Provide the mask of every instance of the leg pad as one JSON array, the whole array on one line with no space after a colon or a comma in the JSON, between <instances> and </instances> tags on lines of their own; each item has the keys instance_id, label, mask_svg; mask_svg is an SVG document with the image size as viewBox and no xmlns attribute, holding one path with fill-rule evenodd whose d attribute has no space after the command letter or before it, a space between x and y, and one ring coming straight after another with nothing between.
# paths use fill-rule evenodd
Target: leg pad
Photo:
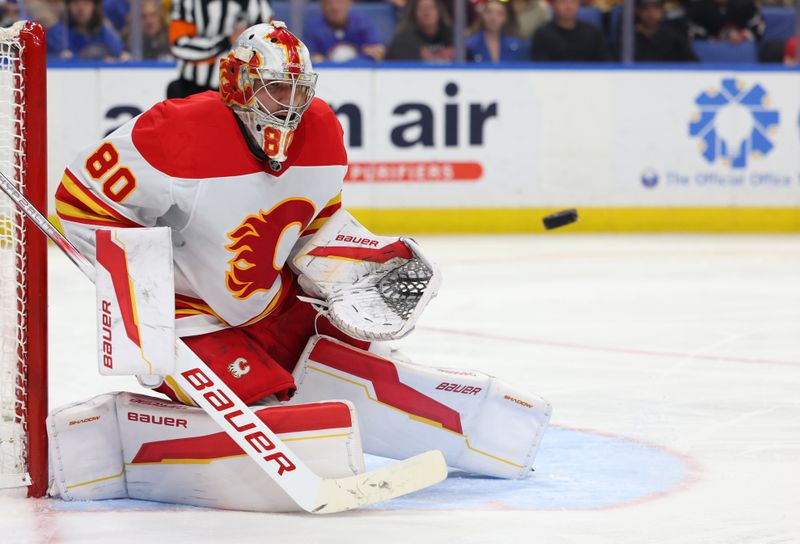
<instances>
[{"instance_id":1,"label":"leg pad","mask_svg":"<svg viewBox=\"0 0 800 544\"><path fill-rule=\"evenodd\" d=\"M328 337L316 336L311 339L293 373L298 390L291 402L303 403L333 398L346 399L356 406L365 452L393 458L406 458L430 449L441 449L449 466L477 473L506 478L521 478L529 475L551 411L551 404L536 395L519 390L500 380L479 372L425 367L389 359L353 347Z\"/></svg>"}]
</instances>

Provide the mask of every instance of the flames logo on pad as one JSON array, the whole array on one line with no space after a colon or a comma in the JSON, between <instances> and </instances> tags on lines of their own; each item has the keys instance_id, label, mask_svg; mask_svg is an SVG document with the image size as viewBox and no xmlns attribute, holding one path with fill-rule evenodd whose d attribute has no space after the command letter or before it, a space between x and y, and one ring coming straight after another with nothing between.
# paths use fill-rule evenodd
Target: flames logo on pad
<instances>
[{"instance_id":1,"label":"flames logo on pad","mask_svg":"<svg viewBox=\"0 0 800 544\"><path fill-rule=\"evenodd\" d=\"M261 211L257 214L248 216L242 223L227 235L232 242L224 247L235 254L228 262L230 267L226 274L226 288L239 300L246 300L258 291L270 291L279 275L284 263L278 261L277 253L283 237L292 226L293 239L286 242L293 245L303 230L308 226L314 215L315 207L308 199L289 199L281 202L267 212Z\"/></svg>"},{"instance_id":2,"label":"flames logo on pad","mask_svg":"<svg viewBox=\"0 0 800 544\"><path fill-rule=\"evenodd\" d=\"M769 98L764 88L759 83L750 87L734 78L722 79L721 88L703 92L695 100L698 110L694 115L689 125L689 135L699 140L702 155L708 163L713 163L718 159L735 169L745 168L749 158L758 158L769 153L774 146L770 138L779 124L779 110L769 108ZM726 134L721 129L724 124L729 128L743 127L735 134ZM728 122L722 122L720 118L725 118Z\"/></svg>"},{"instance_id":3,"label":"flames logo on pad","mask_svg":"<svg viewBox=\"0 0 800 544\"><path fill-rule=\"evenodd\" d=\"M253 51L249 61L242 60L234 50L220 60L220 85L219 90L222 101L227 105L235 105L243 107L247 107L253 99L254 94L250 78L245 76L246 72L253 76L257 76L258 70L263 63L257 51Z\"/></svg>"}]
</instances>

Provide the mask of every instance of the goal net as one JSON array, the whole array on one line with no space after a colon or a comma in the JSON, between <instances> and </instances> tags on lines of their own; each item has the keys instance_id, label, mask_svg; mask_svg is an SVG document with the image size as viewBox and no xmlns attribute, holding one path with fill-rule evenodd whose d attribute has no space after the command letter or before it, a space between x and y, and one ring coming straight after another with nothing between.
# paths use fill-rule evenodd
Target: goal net
<instances>
[{"instance_id":1,"label":"goal net","mask_svg":"<svg viewBox=\"0 0 800 544\"><path fill-rule=\"evenodd\" d=\"M29 223L6 195L0 192L0 489L17 488L33 496L41 496L46 491L47 481L46 442L44 424L47 408L46 347L46 246L43 236ZM0 172L13 182L34 206L46 214L45 67L44 31L38 24L21 22L0 30Z\"/></svg>"}]
</instances>

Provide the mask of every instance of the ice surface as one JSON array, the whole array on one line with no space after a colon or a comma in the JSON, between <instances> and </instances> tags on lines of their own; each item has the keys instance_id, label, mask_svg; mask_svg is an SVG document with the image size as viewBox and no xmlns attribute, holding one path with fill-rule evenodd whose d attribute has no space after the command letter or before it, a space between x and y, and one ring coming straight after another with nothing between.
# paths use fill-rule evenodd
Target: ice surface
<instances>
[{"instance_id":1,"label":"ice surface","mask_svg":"<svg viewBox=\"0 0 800 544\"><path fill-rule=\"evenodd\" d=\"M542 236L420 238L420 243L441 266L445 282L414 333L397 344L417 362L484 370L542 395L554 404L553 427L547 432L531 480L511 482L455 473L440 486L361 511L324 517L223 512L134 501L113 501L73 504L50 500L0 499L0 543L95 542L379 543L506 542L569 543L800 543L800 236L567 236L555 233ZM51 402L53 406L105 391L139 388L127 378L102 378L96 374L92 289L64 258L51 249Z\"/></svg>"}]
</instances>

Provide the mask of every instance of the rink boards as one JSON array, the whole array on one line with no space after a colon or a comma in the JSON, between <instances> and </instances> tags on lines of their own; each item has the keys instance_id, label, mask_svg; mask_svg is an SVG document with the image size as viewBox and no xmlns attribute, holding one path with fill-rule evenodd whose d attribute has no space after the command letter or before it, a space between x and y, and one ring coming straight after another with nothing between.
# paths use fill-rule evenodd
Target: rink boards
<instances>
[{"instance_id":1,"label":"rink boards","mask_svg":"<svg viewBox=\"0 0 800 544\"><path fill-rule=\"evenodd\" d=\"M430 232L541 232L541 216L554 209L577 207L582 219L571 231L733 231L800 232L800 73L785 70L583 69L562 66L540 69L395 66L381 69L321 67L318 94L330 103L342 121L350 162L344 202L368 226L379 231ZM160 99L175 70L169 66L61 67L48 70L49 174L51 196L66 160Z\"/></svg>"}]
</instances>

